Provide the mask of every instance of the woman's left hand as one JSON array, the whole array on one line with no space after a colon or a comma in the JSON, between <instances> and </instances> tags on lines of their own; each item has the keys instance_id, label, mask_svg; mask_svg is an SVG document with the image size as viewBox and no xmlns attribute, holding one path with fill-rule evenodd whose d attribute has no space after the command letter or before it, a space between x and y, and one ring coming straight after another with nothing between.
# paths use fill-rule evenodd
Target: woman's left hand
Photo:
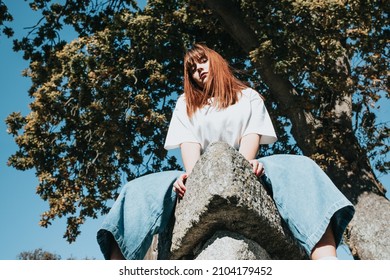
<instances>
[{"instance_id":1,"label":"woman's left hand","mask_svg":"<svg viewBox=\"0 0 390 280\"><path fill-rule=\"evenodd\" d=\"M188 173L183 173L185 174L180 175L174 183L173 185L173 189L178 195L181 200L183 198L186 191L185 183L187 178L188 178Z\"/></svg>"},{"instance_id":2,"label":"woman's left hand","mask_svg":"<svg viewBox=\"0 0 390 280\"><path fill-rule=\"evenodd\" d=\"M265 174L265 172L263 164L258 161L259 160L253 159L255 160L249 160L249 162L252 167L254 173L257 177L261 176Z\"/></svg>"}]
</instances>

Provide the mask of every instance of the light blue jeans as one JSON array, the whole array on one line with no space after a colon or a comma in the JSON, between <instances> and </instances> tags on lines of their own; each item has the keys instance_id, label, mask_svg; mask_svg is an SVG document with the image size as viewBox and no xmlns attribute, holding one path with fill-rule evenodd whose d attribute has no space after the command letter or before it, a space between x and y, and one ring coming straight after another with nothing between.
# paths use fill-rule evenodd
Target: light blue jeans
<instances>
[{"instance_id":1,"label":"light blue jeans","mask_svg":"<svg viewBox=\"0 0 390 280\"><path fill-rule=\"evenodd\" d=\"M258 159L263 163L266 174L262 178L265 185L271 189L273 198L280 214L283 219L287 224L294 236L303 247L309 256L312 250L323 235L329 223L331 224L337 246L340 244L344 230L353 217L355 211L353 206L349 200L343 195L326 174L315 162L306 156L290 155L275 155Z\"/></svg>"},{"instance_id":2,"label":"light blue jeans","mask_svg":"<svg viewBox=\"0 0 390 280\"><path fill-rule=\"evenodd\" d=\"M276 205L281 216L289 227L292 233L309 255L315 245L320 240L330 222L334 233L337 246L340 242L344 231L354 214L354 209L352 205L314 161L304 156L290 155L275 155L259 159L264 165L266 174L262 178L264 183L271 191ZM172 216L176 200L176 195L172 189L173 183L183 171L168 171L148 175L138 178L126 184L105 219L102 226L97 235L97 239L105 259L110 259L110 250L113 240L117 242L122 253L126 259L142 259L150 246L154 234L162 232Z\"/></svg>"},{"instance_id":3,"label":"light blue jeans","mask_svg":"<svg viewBox=\"0 0 390 280\"><path fill-rule=\"evenodd\" d=\"M163 230L172 216L176 200L176 193L172 190L172 186L175 181L184 171L166 171L162 172L146 175L133 180L126 184L104 220L102 226L97 235L97 240L105 259L110 259L110 252L112 244L114 238L126 259L143 259L152 242L153 235Z\"/></svg>"}]
</instances>

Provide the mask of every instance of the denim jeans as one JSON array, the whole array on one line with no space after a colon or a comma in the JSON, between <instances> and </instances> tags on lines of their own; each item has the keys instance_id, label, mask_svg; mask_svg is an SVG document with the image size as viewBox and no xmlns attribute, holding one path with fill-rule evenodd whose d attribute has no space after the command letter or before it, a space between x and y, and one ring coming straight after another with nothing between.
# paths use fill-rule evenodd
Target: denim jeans
<instances>
[{"instance_id":1,"label":"denim jeans","mask_svg":"<svg viewBox=\"0 0 390 280\"><path fill-rule=\"evenodd\" d=\"M309 255L315 245L321 238L330 223L335 236L337 246L340 242L344 231L354 214L354 209L352 205L314 161L304 156L290 155L275 155L258 159L264 164L265 174L262 178L265 185L270 188L276 205L281 216L289 227L292 233ZM167 171L148 175L138 178L126 184L112 208L105 218L102 227L98 232L97 239L104 257L109 260L110 248L114 238L126 259L143 259L151 243L153 235L163 230L172 216L177 194L172 191L172 184L183 171Z\"/></svg>"},{"instance_id":2,"label":"denim jeans","mask_svg":"<svg viewBox=\"0 0 390 280\"><path fill-rule=\"evenodd\" d=\"M264 165L266 175L262 178L265 185L272 190L272 195L278 210L282 218L287 224L294 236L309 255L326 230L327 226L331 223L337 247L339 245L344 231L354 214L354 208L350 201L341 193L322 169L313 161L308 157L296 155L274 155L259 159Z\"/></svg>"},{"instance_id":3,"label":"denim jeans","mask_svg":"<svg viewBox=\"0 0 390 280\"><path fill-rule=\"evenodd\" d=\"M104 220L102 226L97 235L97 239L105 259L110 259L110 249L112 245L112 237L116 240L123 255L127 259L143 259L152 241L153 235L164 229L171 217L175 205L176 197L176 193L172 190L172 186L175 181L183 171L167 171L163 172L146 175L133 180L126 184Z\"/></svg>"}]
</instances>

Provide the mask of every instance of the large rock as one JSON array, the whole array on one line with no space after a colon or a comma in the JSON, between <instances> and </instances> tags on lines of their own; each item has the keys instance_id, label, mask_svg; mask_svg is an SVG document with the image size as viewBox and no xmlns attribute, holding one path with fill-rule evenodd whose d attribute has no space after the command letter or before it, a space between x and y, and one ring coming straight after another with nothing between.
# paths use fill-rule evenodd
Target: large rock
<instances>
[{"instance_id":1,"label":"large rock","mask_svg":"<svg viewBox=\"0 0 390 280\"><path fill-rule=\"evenodd\" d=\"M187 189L185 196L176 206L175 215L172 225L165 234L160 235L159 248L159 259L194 259L198 256L203 259L206 255L214 259L217 255L210 251L202 254L202 250L214 243L214 247L221 251L221 246L215 243L217 237L212 238L215 233L221 231L227 231L235 234L232 241L232 236L226 235L223 242L228 243L230 238L233 243L240 239L243 247L252 248L247 253L241 254L241 259L244 255L258 258L287 259L307 259L306 255L283 223L271 197L265 188L254 174L248 161L238 152L227 144L218 142L210 145L208 149L201 157L194 168L186 183ZM219 254L220 258L227 258L234 259L239 257L233 254L229 257ZM261 246L267 253L259 254ZM242 249L232 249L231 251L239 251Z\"/></svg>"},{"instance_id":2,"label":"large rock","mask_svg":"<svg viewBox=\"0 0 390 280\"><path fill-rule=\"evenodd\" d=\"M268 253L258 244L252 240L248 239L241 235L236 233L224 231L218 231L211 237L201 249L199 255L196 256L195 260L261 260L267 260L271 259Z\"/></svg>"},{"instance_id":3,"label":"large rock","mask_svg":"<svg viewBox=\"0 0 390 280\"><path fill-rule=\"evenodd\" d=\"M359 196L358 202L355 208L355 215L348 227L349 245L355 258L366 260L390 260L390 202L384 197L371 193L366 193Z\"/></svg>"}]
</instances>

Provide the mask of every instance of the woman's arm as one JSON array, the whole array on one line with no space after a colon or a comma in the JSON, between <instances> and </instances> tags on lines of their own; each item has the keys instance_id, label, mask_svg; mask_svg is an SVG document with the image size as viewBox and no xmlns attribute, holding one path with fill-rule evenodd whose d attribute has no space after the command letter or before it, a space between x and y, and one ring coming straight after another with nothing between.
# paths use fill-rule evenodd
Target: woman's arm
<instances>
[{"instance_id":1,"label":"woman's arm","mask_svg":"<svg viewBox=\"0 0 390 280\"><path fill-rule=\"evenodd\" d=\"M201 148L199 143L188 142L180 144L182 159L187 175L191 173L193 168L198 160L200 156Z\"/></svg>"},{"instance_id":2,"label":"woman's arm","mask_svg":"<svg viewBox=\"0 0 390 280\"><path fill-rule=\"evenodd\" d=\"M257 154L259 149L260 141L261 136L258 134L252 133L246 135L241 138L239 151L250 163L253 168L253 172L257 175L255 176L260 176L264 174L264 171L263 164L258 162L256 159Z\"/></svg>"},{"instance_id":3,"label":"woman's arm","mask_svg":"<svg viewBox=\"0 0 390 280\"><path fill-rule=\"evenodd\" d=\"M258 134L252 133L246 135L241 138L239 151L248 161L256 158L259 149L260 141L260 135Z\"/></svg>"},{"instance_id":4,"label":"woman's arm","mask_svg":"<svg viewBox=\"0 0 390 280\"><path fill-rule=\"evenodd\" d=\"M173 185L174 190L178 195L181 199L184 195L186 190L185 183L186 180L188 176L192 171L193 168L198 160L200 156L201 148L199 143L187 142L180 144L182 159L186 172L179 177Z\"/></svg>"}]
</instances>

